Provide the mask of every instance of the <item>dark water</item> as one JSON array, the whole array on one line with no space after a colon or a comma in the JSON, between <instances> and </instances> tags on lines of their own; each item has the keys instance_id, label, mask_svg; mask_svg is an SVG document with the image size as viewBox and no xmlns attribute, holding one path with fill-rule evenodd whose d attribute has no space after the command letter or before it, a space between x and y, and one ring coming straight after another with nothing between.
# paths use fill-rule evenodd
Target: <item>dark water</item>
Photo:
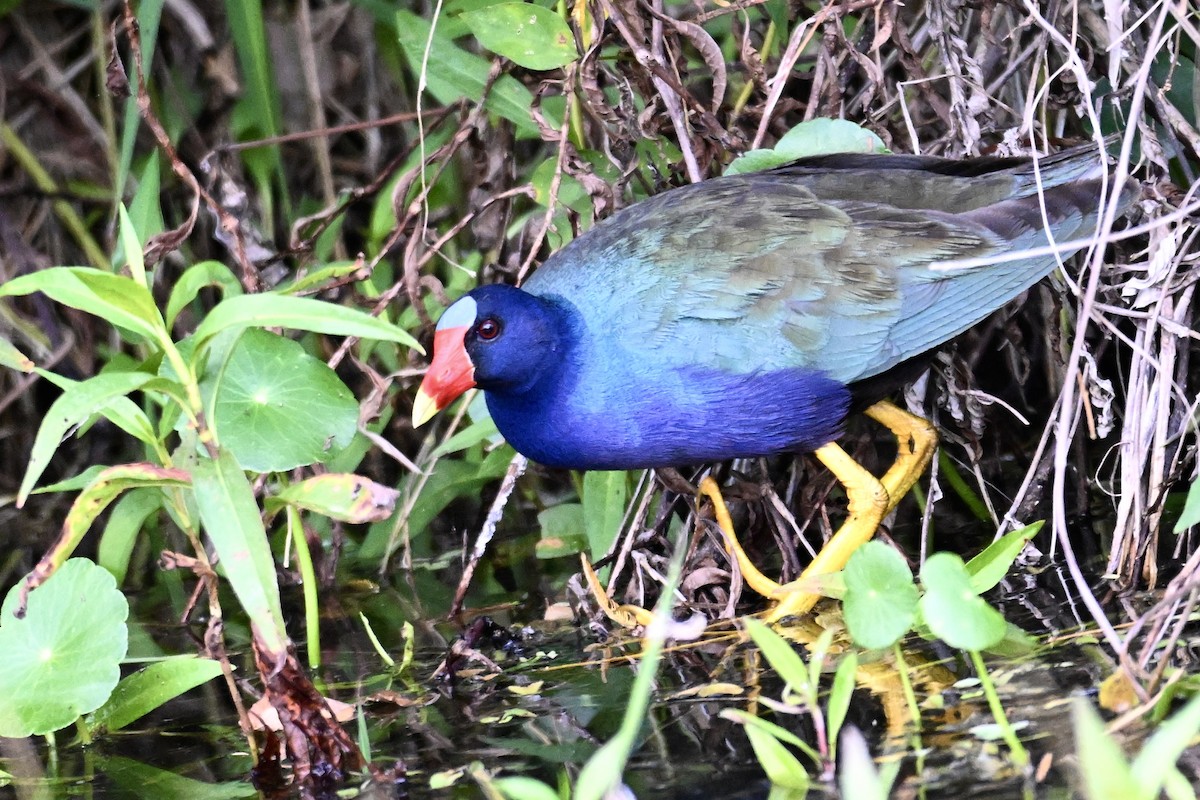
<instances>
[{"instance_id":1,"label":"dark water","mask_svg":"<svg viewBox=\"0 0 1200 800\"><path fill-rule=\"evenodd\" d=\"M574 778L579 765L617 730L635 674L640 643L615 637L600 642L594 627L529 620L533 610L517 606L490 609L502 635L477 642L478 657L461 659L453 679L434 678L456 626L417 616L431 601L420 586L398 585L342 594L323 622L323 665L315 674L322 692L349 703L365 701L363 717L346 723L352 735L368 741L373 762L386 767L400 761L408 768L405 784L374 796L482 796L474 781L462 772L476 761L493 774L528 774L555 785L563 773ZM936 798L1068 797L1074 746L1069 719L1069 698L1089 694L1113 666L1090 638L1064 636L1079 623L1067 580L1053 568L1016 574L993 599L1005 613L1042 642L1035 654L1017 659L988 660L1006 710L1044 776L1036 783L1014 773L1002 744L977 736L992 719L971 670L955 655L912 636L904 652L923 712L919 736L895 692L895 665L882 659L855 692L848 721L866 733L876 758L901 758L904 763L893 796ZM15 797L241 797L255 793L248 779L251 762L222 685L215 682L171 703L130 730L110 734L85 747L68 731L59 732L52 747L47 741L6 742L1 766L16 776L0 792ZM755 695L779 699L784 686L729 629L716 627L698 641L670 648L659 672L655 701L625 778L638 798L765 797L769 789L741 726L718 716L726 708L747 709ZM415 659L403 670L387 668L369 643L357 618L363 612L388 651L398 659L403 651L401 619L414 619ZM815 743L814 729L808 716L777 713L757 704L756 712ZM741 694L710 697L680 696L682 690L719 683L743 687ZM242 676L252 673L244 651L233 656ZM834 793L832 787L815 782L811 797ZM813 632L803 626L791 632L800 641Z\"/></svg>"}]
</instances>

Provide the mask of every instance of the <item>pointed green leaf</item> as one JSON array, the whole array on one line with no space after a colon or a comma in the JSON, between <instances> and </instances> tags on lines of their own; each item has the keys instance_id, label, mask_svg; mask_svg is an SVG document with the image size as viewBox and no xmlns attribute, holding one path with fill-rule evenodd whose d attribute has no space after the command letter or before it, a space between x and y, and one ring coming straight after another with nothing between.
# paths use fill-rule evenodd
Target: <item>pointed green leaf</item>
<instances>
[{"instance_id":1,"label":"pointed green leaf","mask_svg":"<svg viewBox=\"0 0 1200 800\"><path fill-rule=\"evenodd\" d=\"M266 500L265 506L271 512L285 505L305 509L342 521L352 523L376 522L389 518L394 511L399 492L358 475L337 473L324 473L288 486L277 495Z\"/></svg>"},{"instance_id":2,"label":"pointed green leaf","mask_svg":"<svg viewBox=\"0 0 1200 800\"><path fill-rule=\"evenodd\" d=\"M597 471L586 472L583 479L582 501L586 531L592 558L599 559L606 554L620 532L621 524L625 513L628 494L628 473L621 471Z\"/></svg>"},{"instance_id":3,"label":"pointed green leaf","mask_svg":"<svg viewBox=\"0 0 1200 800\"><path fill-rule=\"evenodd\" d=\"M1190 747L1200 730L1200 695L1196 695L1158 727L1142 746L1141 751L1134 757L1131 773L1135 784L1142 787L1148 797L1156 797L1164 779L1174 767L1184 751Z\"/></svg>"},{"instance_id":4,"label":"pointed green leaf","mask_svg":"<svg viewBox=\"0 0 1200 800\"><path fill-rule=\"evenodd\" d=\"M579 58L572 33L561 17L549 9L523 2L510 2L487 6L463 13L462 17L471 31L484 47L526 68L536 70L548 70L563 66Z\"/></svg>"},{"instance_id":5,"label":"pointed green leaf","mask_svg":"<svg viewBox=\"0 0 1200 800\"><path fill-rule=\"evenodd\" d=\"M489 417L473 423L455 434L438 446L430 456L439 458L442 456L462 451L481 442L493 441L500 438L494 421Z\"/></svg>"},{"instance_id":6,"label":"pointed green leaf","mask_svg":"<svg viewBox=\"0 0 1200 800\"><path fill-rule=\"evenodd\" d=\"M69 387L55 401L45 415L37 433L26 472L18 491L17 506L22 505L68 431L116 398L123 397L155 377L144 372L113 372L104 373Z\"/></svg>"},{"instance_id":7,"label":"pointed green leaf","mask_svg":"<svg viewBox=\"0 0 1200 800\"><path fill-rule=\"evenodd\" d=\"M1143 791L1135 780L1128 761L1116 741L1109 736L1101 719L1088 700L1077 696L1072 702L1071 713L1075 738L1078 763L1078 771L1083 783L1084 793L1088 800L1148 800L1158 794Z\"/></svg>"},{"instance_id":8,"label":"pointed green leaf","mask_svg":"<svg viewBox=\"0 0 1200 800\"><path fill-rule=\"evenodd\" d=\"M146 414L140 407L127 397L115 397L102 406L93 410L130 435L147 444L154 445L157 439L153 426ZM64 391L77 386L82 383L42 369L36 369L37 374ZM158 381L150 381L142 386L143 391L149 391ZM100 374L119 374L114 369Z\"/></svg>"},{"instance_id":9,"label":"pointed green leaf","mask_svg":"<svg viewBox=\"0 0 1200 800\"><path fill-rule=\"evenodd\" d=\"M132 759L105 755L97 752L96 771L118 790L117 794L134 797L159 798L166 800L239 800L243 798L255 798L260 796L250 781L230 781L219 783L209 783L152 766Z\"/></svg>"},{"instance_id":10,"label":"pointed green leaf","mask_svg":"<svg viewBox=\"0 0 1200 800\"><path fill-rule=\"evenodd\" d=\"M97 552L97 562L114 576L119 586L123 584L136 541L147 519L162 507L163 495L158 489L140 488L127 492L114 507L105 526Z\"/></svg>"},{"instance_id":11,"label":"pointed green leaf","mask_svg":"<svg viewBox=\"0 0 1200 800\"><path fill-rule=\"evenodd\" d=\"M203 529L212 541L225 574L238 599L265 645L274 653L284 652L288 642L283 619L273 557L252 488L240 466L228 450L222 449L217 460L200 459L192 470L193 490Z\"/></svg>"},{"instance_id":12,"label":"pointed green leaf","mask_svg":"<svg viewBox=\"0 0 1200 800\"><path fill-rule=\"evenodd\" d=\"M148 289L133 279L97 269L84 267L55 267L20 276L0 285L0 296L24 295L40 291L55 301L100 317L112 324L141 335L149 342L161 342L166 336L165 325Z\"/></svg>"},{"instance_id":13,"label":"pointed green leaf","mask_svg":"<svg viewBox=\"0 0 1200 800\"><path fill-rule=\"evenodd\" d=\"M35 367L35 363L16 348L7 337L0 336L0 366L6 367L26 373L32 372Z\"/></svg>"},{"instance_id":14,"label":"pointed green leaf","mask_svg":"<svg viewBox=\"0 0 1200 800\"><path fill-rule=\"evenodd\" d=\"M396 13L396 30L401 47L414 74L424 71L428 90L439 102L449 106L465 98L477 103L483 100L491 67L490 61L463 49L438 29L430 40L430 22L411 12L403 10ZM485 105L488 110L512 122L521 135L538 136L539 132L531 117L530 110L534 103L534 97L525 86L511 76L503 75L491 85ZM559 121L550 116L549 123L557 127ZM426 58L427 41L431 45Z\"/></svg>"},{"instance_id":15,"label":"pointed green leaf","mask_svg":"<svg viewBox=\"0 0 1200 800\"><path fill-rule=\"evenodd\" d=\"M226 330L254 327L278 327L344 336L350 336L396 342L423 353L424 351L408 332L390 323L354 309L309 298L264 293L226 298L210 311L194 334L197 353L217 334Z\"/></svg>"},{"instance_id":16,"label":"pointed green leaf","mask_svg":"<svg viewBox=\"0 0 1200 800\"><path fill-rule=\"evenodd\" d=\"M93 733L119 730L154 710L168 701L220 675L222 666L215 660L190 656L183 656L155 662L121 680L107 702L88 719L88 729Z\"/></svg>"},{"instance_id":17,"label":"pointed green leaf","mask_svg":"<svg viewBox=\"0 0 1200 800\"><path fill-rule=\"evenodd\" d=\"M811 689L808 670L803 659L790 643L757 619L746 617L744 623L747 631L766 659L784 681L799 691L806 693Z\"/></svg>"},{"instance_id":18,"label":"pointed green leaf","mask_svg":"<svg viewBox=\"0 0 1200 800\"><path fill-rule=\"evenodd\" d=\"M1173 529L1173 533L1180 534L1193 526L1200 524L1200 477L1193 480L1186 497L1183 510Z\"/></svg>"},{"instance_id":19,"label":"pointed green leaf","mask_svg":"<svg viewBox=\"0 0 1200 800\"><path fill-rule=\"evenodd\" d=\"M47 484L36 489L30 494L45 494L67 492L79 492L95 481L100 474L111 466L104 464L94 464L78 474L52 484Z\"/></svg>"},{"instance_id":20,"label":"pointed green leaf","mask_svg":"<svg viewBox=\"0 0 1200 800\"><path fill-rule=\"evenodd\" d=\"M806 793L809 787L810 779L802 764L779 740L759 727L752 724L745 726L745 731L760 765L773 785Z\"/></svg>"},{"instance_id":21,"label":"pointed green leaf","mask_svg":"<svg viewBox=\"0 0 1200 800\"><path fill-rule=\"evenodd\" d=\"M830 742L839 742L839 733L847 715L855 686L858 663L857 653L850 651L842 657L837 667L827 703L827 736Z\"/></svg>"},{"instance_id":22,"label":"pointed green leaf","mask_svg":"<svg viewBox=\"0 0 1200 800\"><path fill-rule=\"evenodd\" d=\"M558 792L548 785L534 778L523 776L511 776L496 779L493 784L508 800L560 800Z\"/></svg>"},{"instance_id":23,"label":"pointed green leaf","mask_svg":"<svg viewBox=\"0 0 1200 800\"><path fill-rule=\"evenodd\" d=\"M127 265L134 281L143 286L150 286L147 281L142 244L139 240L125 205L122 203L118 205L118 239Z\"/></svg>"},{"instance_id":24,"label":"pointed green leaf","mask_svg":"<svg viewBox=\"0 0 1200 800\"><path fill-rule=\"evenodd\" d=\"M241 284L226 265L217 261L208 260L197 263L186 269L175 283L170 295L166 310L166 323L169 328L173 327L179 313L195 299L201 290L206 287L220 288L224 297L238 296L243 293Z\"/></svg>"},{"instance_id":25,"label":"pointed green leaf","mask_svg":"<svg viewBox=\"0 0 1200 800\"><path fill-rule=\"evenodd\" d=\"M136 191L129 205L128 213L136 235L136 240L144 244L153 237L165 230L161 207L161 156L159 151L155 150L150 153L138 177ZM154 0L139 7L139 19L151 4L161 6L164 0ZM143 27L143 42L147 28Z\"/></svg>"},{"instance_id":26,"label":"pointed green leaf","mask_svg":"<svg viewBox=\"0 0 1200 800\"><path fill-rule=\"evenodd\" d=\"M726 176L760 171L782 165L803 157L840 153L888 153L886 146L877 135L847 120L820 118L798 124L786 133L771 150L752 150L735 159L725 171Z\"/></svg>"},{"instance_id":27,"label":"pointed green leaf","mask_svg":"<svg viewBox=\"0 0 1200 800\"><path fill-rule=\"evenodd\" d=\"M978 594L982 594L997 585L1005 576L1028 542L1039 532L1044 523L1040 521L1013 531L993 542L966 565L967 572L971 577L971 587Z\"/></svg>"}]
</instances>

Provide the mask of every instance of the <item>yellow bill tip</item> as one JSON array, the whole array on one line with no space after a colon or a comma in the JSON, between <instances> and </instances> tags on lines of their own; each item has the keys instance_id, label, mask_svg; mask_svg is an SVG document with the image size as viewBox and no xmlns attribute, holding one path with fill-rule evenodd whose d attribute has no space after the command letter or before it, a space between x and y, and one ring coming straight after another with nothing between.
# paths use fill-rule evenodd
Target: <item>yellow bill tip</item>
<instances>
[{"instance_id":1,"label":"yellow bill tip","mask_svg":"<svg viewBox=\"0 0 1200 800\"><path fill-rule=\"evenodd\" d=\"M422 387L417 393L413 404L412 413L412 422L414 429L418 428L427 422L440 410L436 402L431 395L426 393Z\"/></svg>"}]
</instances>

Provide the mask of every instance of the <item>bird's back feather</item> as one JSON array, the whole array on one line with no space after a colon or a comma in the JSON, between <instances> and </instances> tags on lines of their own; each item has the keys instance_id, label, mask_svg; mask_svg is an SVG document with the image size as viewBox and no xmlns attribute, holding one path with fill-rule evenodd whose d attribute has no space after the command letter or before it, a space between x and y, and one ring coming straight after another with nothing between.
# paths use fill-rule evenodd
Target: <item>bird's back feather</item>
<instances>
[{"instance_id":1,"label":"bird's back feather","mask_svg":"<svg viewBox=\"0 0 1200 800\"><path fill-rule=\"evenodd\" d=\"M963 162L916 156L844 155L815 157L764 172L721 178L663 193L616 214L550 258L524 286L532 294L570 298L590 336L602 338L611 357L661 365L685 359L697 367L741 374L797 368L819 371L847 385L879 374L961 333L1052 270L1059 260L1051 254L948 271L937 268L946 262L996 258L1018 250L1042 247L1050 242L1087 238L1095 230L1102 198L1102 163L1092 148L1078 148L1032 162L1022 159L980 159ZM1122 203L1132 201L1132 187L1123 187Z\"/></svg>"}]
</instances>

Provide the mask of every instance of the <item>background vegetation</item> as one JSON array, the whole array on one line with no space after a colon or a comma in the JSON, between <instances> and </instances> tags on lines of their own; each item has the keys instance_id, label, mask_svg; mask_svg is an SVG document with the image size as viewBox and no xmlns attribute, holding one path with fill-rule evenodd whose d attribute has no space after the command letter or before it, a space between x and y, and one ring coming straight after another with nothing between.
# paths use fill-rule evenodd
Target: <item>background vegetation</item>
<instances>
[{"instance_id":1,"label":"background vegetation","mask_svg":"<svg viewBox=\"0 0 1200 800\"><path fill-rule=\"evenodd\" d=\"M0 587L17 584L74 518L77 542L94 519L103 536L82 540L128 591L150 598L137 620L185 620L206 641L220 600L202 568L183 562L209 589L206 602L191 573L159 571L162 550L205 558L199 532L235 528L252 541L262 509L278 555L288 532L311 550L308 589L340 597L356 578L400 575L415 587L411 621L504 602L514 620L538 619L547 605L578 597L570 552L615 553L608 576L621 599L651 605L668 567L677 498L640 475L519 472L491 429L461 407L427 430L412 431L407 415L438 310L478 282L518 281L551 252L613 210L671 186L720 174L738 153L773 146L798 123L823 117L855 121L896 151L957 156L1019 152L1112 135L1113 175L1141 178L1145 195L1104 256L1089 254L962 339L906 397L944 432L938 470L891 527L915 558L935 548L975 552L1000 533L1046 518L1026 557L1058 556L1130 693L1128 708L1149 708L1173 682L1173 653L1197 600L1197 347L1195 315L1200 13L1183 2L992 2L545 2L501 9L488 0L406 4L369 0L335 3L31 2L1 2L0 276L13 298L0 302L4 370L0 371ZM839 512L831 479L805 459L722 466L743 534L761 554L779 552L784 577L795 575L801 538L816 542ZM683 601L715 618L732 616L740 600L717 536L695 536L680 586ZM84 266L132 280L89 289L103 308L27 278L57 266ZM312 499L307 478L354 473L387 517ZM210 461L213 485L251 475L223 497L240 513L206 521L181 485L199 492ZM149 465L159 471L105 477L94 514L70 516L97 465ZM50 411L64 388L109 372L112 383L61 419ZM283 629L278 600L237 592L242 604ZM888 457L865 426L848 441L869 464ZM354 317L282 304L301 297L364 313ZM228 603L234 650L248 649L250 630ZM255 392L271 389L277 416L249 416ZM281 305L225 306L233 297L267 293ZM149 428L113 409L128 394ZM31 496L33 458L42 485L86 477ZM477 570L470 554L478 536L490 545ZM275 585L260 565L245 585ZM1155 589L1135 605L1114 593Z\"/></svg>"}]
</instances>

